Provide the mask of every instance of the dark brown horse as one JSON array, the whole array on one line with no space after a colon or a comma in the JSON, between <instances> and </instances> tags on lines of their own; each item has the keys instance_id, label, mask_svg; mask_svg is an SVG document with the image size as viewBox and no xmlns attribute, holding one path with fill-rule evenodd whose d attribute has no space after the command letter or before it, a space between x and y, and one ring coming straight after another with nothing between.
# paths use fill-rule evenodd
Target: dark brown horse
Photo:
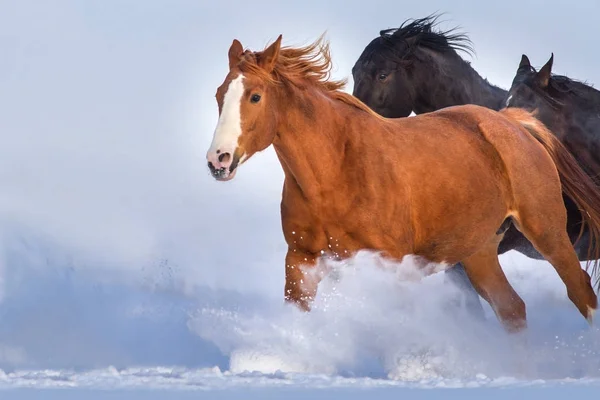
<instances>
[{"instance_id":1,"label":"dark brown horse","mask_svg":"<svg viewBox=\"0 0 600 400\"><path fill-rule=\"evenodd\" d=\"M538 71L531 64L527 56L523 54L515 76L504 103L508 107L522 108L531 112L550 129L572 154L584 171L598 184L600 179L600 92L586 83L552 73L554 54ZM581 214L572 200L567 197L565 201L568 214L568 224L567 229L572 239L575 238L581 225ZM589 236L585 230L582 239L577 242L575 247L581 260L591 259L596 256L590 253Z\"/></svg>"},{"instance_id":2,"label":"dark brown horse","mask_svg":"<svg viewBox=\"0 0 600 400\"><path fill-rule=\"evenodd\" d=\"M459 53L473 54L473 45L468 37L455 29L441 30L437 27L437 15L427 17L405 21L399 28L382 30L365 48L355 63L352 70L354 82L353 94L381 115L395 118L409 116L413 110L416 115L456 105L474 104L497 110L503 108L507 92L484 79Z\"/></svg>"},{"instance_id":3,"label":"dark brown horse","mask_svg":"<svg viewBox=\"0 0 600 400\"><path fill-rule=\"evenodd\" d=\"M600 182L600 91L585 83L565 76L552 73L554 54L538 71L532 66L529 58L523 54L505 102L507 107L523 108L529 111L535 112L536 117L548 127L572 153L581 166L596 182Z\"/></svg>"},{"instance_id":4,"label":"dark brown horse","mask_svg":"<svg viewBox=\"0 0 600 400\"><path fill-rule=\"evenodd\" d=\"M477 106L459 106L412 118L388 119L381 117L356 98L340 90L345 82L328 80L331 63L327 44L320 41L302 48L281 48L281 36L263 51L244 50L240 42L234 39L229 51L229 71L216 93L219 119L207 157L209 169L216 180L231 180L241 165L256 153L273 144L285 174L281 208L283 234L287 243L285 297L307 311L317 291L318 278L311 272L322 257L331 256L331 249L336 247L335 257L346 258L363 249L377 251L394 261L412 255L421 260L446 265L462 262L477 291L488 301L508 331L518 331L526 326L525 304L508 282L498 262L497 247L510 220L555 268L567 289L568 296L584 317L590 321L598 303L588 274L582 270L565 229L566 215L561 193L564 189L586 213L586 220L594 234L600 231L600 191L584 173L560 142L538 121L525 111L516 109L499 112Z\"/></svg>"}]
</instances>

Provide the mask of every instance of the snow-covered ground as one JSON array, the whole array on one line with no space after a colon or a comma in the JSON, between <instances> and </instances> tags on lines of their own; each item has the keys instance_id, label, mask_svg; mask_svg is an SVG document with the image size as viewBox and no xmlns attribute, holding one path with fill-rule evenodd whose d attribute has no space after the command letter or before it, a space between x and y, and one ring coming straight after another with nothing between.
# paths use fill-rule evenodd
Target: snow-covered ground
<instances>
[{"instance_id":1,"label":"snow-covered ground","mask_svg":"<svg viewBox=\"0 0 600 400\"><path fill-rule=\"evenodd\" d=\"M228 398L239 398L249 391L277 397L289 393L301 394L313 390L331 397L372 391L383 397L424 388L431 395L448 393L428 389L452 389L472 395L493 389L538 390L554 395L557 389L586 393L600 390L600 329L589 327L567 299L564 287L550 266L513 253L502 258L508 277L527 302L530 327L524 338L505 335L486 303L486 321L471 317L459 301L461 295L438 274L419 280L406 280L414 275L410 261L397 265L381 264L375 255L363 253L346 262L332 264L335 272L323 281L313 312L305 314L283 304L280 297L199 287L186 293L176 290L177 269L164 262L141 273L159 279L138 284L112 281L83 268L68 265L67 261L38 243L4 240L14 246L5 255L5 295L0 307L0 368L0 393L19 396L36 395L26 388L47 389L58 398L72 392L87 396L111 393L142 396L145 391L156 390L155 397L167 390L185 399L192 391L207 396L215 390Z\"/></svg>"}]
</instances>

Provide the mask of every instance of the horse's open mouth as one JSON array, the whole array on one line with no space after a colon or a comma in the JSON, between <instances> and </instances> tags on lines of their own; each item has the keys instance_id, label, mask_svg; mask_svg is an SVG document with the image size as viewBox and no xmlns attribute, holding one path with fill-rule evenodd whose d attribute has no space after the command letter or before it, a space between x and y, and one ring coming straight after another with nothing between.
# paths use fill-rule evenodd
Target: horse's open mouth
<instances>
[{"instance_id":1,"label":"horse's open mouth","mask_svg":"<svg viewBox=\"0 0 600 400\"><path fill-rule=\"evenodd\" d=\"M217 169L212 166L212 164L209 164L209 168L212 176L218 181L228 181L232 179L235 175L237 171L237 169L226 168L224 167Z\"/></svg>"},{"instance_id":2,"label":"horse's open mouth","mask_svg":"<svg viewBox=\"0 0 600 400\"><path fill-rule=\"evenodd\" d=\"M239 164L240 156L234 155L233 161L229 167L215 168L211 162L208 163L208 167L213 177L214 178L219 181L228 181L234 178Z\"/></svg>"}]
</instances>

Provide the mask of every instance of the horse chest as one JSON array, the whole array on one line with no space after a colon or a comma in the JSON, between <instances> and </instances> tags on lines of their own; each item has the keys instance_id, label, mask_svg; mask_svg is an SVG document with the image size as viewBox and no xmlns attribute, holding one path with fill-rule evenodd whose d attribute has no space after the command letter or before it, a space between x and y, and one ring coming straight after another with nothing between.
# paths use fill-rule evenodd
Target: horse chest
<instances>
[{"instance_id":1,"label":"horse chest","mask_svg":"<svg viewBox=\"0 0 600 400\"><path fill-rule=\"evenodd\" d=\"M293 249L297 249L316 256L329 256L335 258L345 258L356 246L356 242L338 227L319 224L310 225L298 224L284 224L290 226L284 231L289 247Z\"/></svg>"},{"instance_id":2,"label":"horse chest","mask_svg":"<svg viewBox=\"0 0 600 400\"><path fill-rule=\"evenodd\" d=\"M315 203L309 202L289 187L284 193L282 201L282 222L285 239L290 249L301 251L316 256L327 256L340 259L345 258L360 250L369 250L384 251L388 253L396 253L398 249L398 235L397 228L406 224L393 222L399 222L399 218L385 218L372 204L358 203L348 200L351 196L338 197L334 196L323 196L323 200ZM396 216L393 208L384 213L386 217Z\"/></svg>"},{"instance_id":3,"label":"horse chest","mask_svg":"<svg viewBox=\"0 0 600 400\"><path fill-rule=\"evenodd\" d=\"M348 257L360 250L374 250L394 253L399 243L384 231L360 218L356 218L324 220L307 214L301 214L305 218L291 217L284 219L284 234L290 248L300 250L318 257L323 256L339 259L343 259Z\"/></svg>"}]
</instances>

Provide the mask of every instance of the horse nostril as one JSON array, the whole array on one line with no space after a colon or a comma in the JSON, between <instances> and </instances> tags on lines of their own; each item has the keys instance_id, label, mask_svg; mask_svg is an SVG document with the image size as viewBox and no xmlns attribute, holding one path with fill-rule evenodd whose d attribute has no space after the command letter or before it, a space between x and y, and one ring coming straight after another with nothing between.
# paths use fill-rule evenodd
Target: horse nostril
<instances>
[{"instance_id":1,"label":"horse nostril","mask_svg":"<svg viewBox=\"0 0 600 400\"><path fill-rule=\"evenodd\" d=\"M226 163L230 160L231 156L230 153L227 152L225 153L220 154L218 158L220 163Z\"/></svg>"}]
</instances>

